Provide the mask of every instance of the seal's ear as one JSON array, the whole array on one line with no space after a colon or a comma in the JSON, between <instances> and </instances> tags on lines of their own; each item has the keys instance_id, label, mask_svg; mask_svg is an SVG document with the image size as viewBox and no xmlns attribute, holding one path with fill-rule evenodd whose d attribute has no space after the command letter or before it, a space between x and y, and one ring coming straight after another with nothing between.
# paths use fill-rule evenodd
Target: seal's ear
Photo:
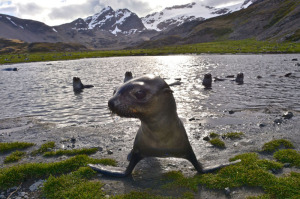
<instances>
[{"instance_id":1,"label":"seal's ear","mask_svg":"<svg viewBox=\"0 0 300 199\"><path fill-rule=\"evenodd\" d=\"M163 91L165 93L171 93L172 95L173 91L169 88L164 88Z\"/></svg>"}]
</instances>

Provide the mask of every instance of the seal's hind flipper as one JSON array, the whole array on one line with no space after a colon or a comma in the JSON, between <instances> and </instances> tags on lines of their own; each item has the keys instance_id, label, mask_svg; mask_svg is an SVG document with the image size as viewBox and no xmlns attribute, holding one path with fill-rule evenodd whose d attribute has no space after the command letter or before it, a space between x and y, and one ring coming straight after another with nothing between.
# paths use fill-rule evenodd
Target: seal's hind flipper
<instances>
[{"instance_id":1,"label":"seal's hind flipper","mask_svg":"<svg viewBox=\"0 0 300 199\"><path fill-rule=\"evenodd\" d=\"M98 172L104 175L116 177L125 177L130 174L126 174L126 168L116 167L106 166L98 164L88 164L89 167Z\"/></svg>"},{"instance_id":2,"label":"seal's hind flipper","mask_svg":"<svg viewBox=\"0 0 300 199\"><path fill-rule=\"evenodd\" d=\"M127 168L126 169L124 168L117 167L105 166L98 164L88 164L88 166L92 168L94 170L102 174L107 176L118 177L123 178L121 177L126 177L131 174L134 168L139 161L143 159L138 153L135 153L131 152L131 157L130 162Z\"/></svg>"},{"instance_id":3,"label":"seal's hind flipper","mask_svg":"<svg viewBox=\"0 0 300 199\"><path fill-rule=\"evenodd\" d=\"M239 158L238 160L231 162L219 165L218 166L208 167L202 170L204 171L201 172L206 173L210 173L225 167L236 164L237 163L241 162L241 161Z\"/></svg>"}]
</instances>

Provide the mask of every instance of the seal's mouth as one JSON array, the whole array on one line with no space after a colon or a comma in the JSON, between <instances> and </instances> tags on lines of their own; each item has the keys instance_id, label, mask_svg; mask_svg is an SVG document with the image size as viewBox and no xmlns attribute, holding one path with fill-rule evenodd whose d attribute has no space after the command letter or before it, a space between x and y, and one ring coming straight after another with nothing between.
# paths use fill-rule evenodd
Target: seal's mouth
<instances>
[{"instance_id":1,"label":"seal's mouth","mask_svg":"<svg viewBox=\"0 0 300 199\"><path fill-rule=\"evenodd\" d=\"M132 118L138 118L138 110L136 109L131 108L123 104L119 103L119 101L118 100L110 99L108 103L109 110L111 111L111 114L115 114L121 117Z\"/></svg>"}]
</instances>

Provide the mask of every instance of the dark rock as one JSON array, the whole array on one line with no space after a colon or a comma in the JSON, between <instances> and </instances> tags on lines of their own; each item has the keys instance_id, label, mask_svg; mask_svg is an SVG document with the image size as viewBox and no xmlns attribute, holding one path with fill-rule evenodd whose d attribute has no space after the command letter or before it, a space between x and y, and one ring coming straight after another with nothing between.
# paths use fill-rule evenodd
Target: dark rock
<instances>
[{"instance_id":1,"label":"dark rock","mask_svg":"<svg viewBox=\"0 0 300 199\"><path fill-rule=\"evenodd\" d=\"M259 79L263 77L259 75L258 77L257 75L257 79Z\"/></svg>"},{"instance_id":2,"label":"dark rock","mask_svg":"<svg viewBox=\"0 0 300 199\"><path fill-rule=\"evenodd\" d=\"M235 113L232 109L231 111L230 109L229 114L234 114Z\"/></svg>"},{"instance_id":3,"label":"dark rock","mask_svg":"<svg viewBox=\"0 0 300 199\"><path fill-rule=\"evenodd\" d=\"M98 151L101 151L99 152L103 151L103 148L102 147L98 147Z\"/></svg>"},{"instance_id":4,"label":"dark rock","mask_svg":"<svg viewBox=\"0 0 300 199\"><path fill-rule=\"evenodd\" d=\"M71 140L72 143L75 143L76 142L76 138L72 137Z\"/></svg>"},{"instance_id":5,"label":"dark rock","mask_svg":"<svg viewBox=\"0 0 300 199\"><path fill-rule=\"evenodd\" d=\"M207 141L211 141L210 140L209 136L205 136L203 139L203 140Z\"/></svg>"},{"instance_id":6,"label":"dark rock","mask_svg":"<svg viewBox=\"0 0 300 199\"><path fill-rule=\"evenodd\" d=\"M231 191L229 187L226 187L224 190L225 195L228 196L231 194Z\"/></svg>"},{"instance_id":7,"label":"dark rock","mask_svg":"<svg viewBox=\"0 0 300 199\"><path fill-rule=\"evenodd\" d=\"M195 117L191 118L190 117L189 121L197 120L194 118Z\"/></svg>"},{"instance_id":8,"label":"dark rock","mask_svg":"<svg viewBox=\"0 0 300 199\"><path fill-rule=\"evenodd\" d=\"M279 174L280 173L280 169L276 169L272 168L271 171L273 174Z\"/></svg>"},{"instance_id":9,"label":"dark rock","mask_svg":"<svg viewBox=\"0 0 300 199\"><path fill-rule=\"evenodd\" d=\"M258 125L260 126L259 127L261 128L266 126L267 125L262 123Z\"/></svg>"},{"instance_id":10,"label":"dark rock","mask_svg":"<svg viewBox=\"0 0 300 199\"><path fill-rule=\"evenodd\" d=\"M292 59L292 61L299 61L297 60L299 59L296 58Z\"/></svg>"},{"instance_id":11,"label":"dark rock","mask_svg":"<svg viewBox=\"0 0 300 199\"><path fill-rule=\"evenodd\" d=\"M280 124L284 121L281 119L275 119L274 122L276 124Z\"/></svg>"},{"instance_id":12,"label":"dark rock","mask_svg":"<svg viewBox=\"0 0 300 199\"><path fill-rule=\"evenodd\" d=\"M293 73L288 73L283 76L287 77L290 77L292 74Z\"/></svg>"},{"instance_id":13,"label":"dark rock","mask_svg":"<svg viewBox=\"0 0 300 199\"><path fill-rule=\"evenodd\" d=\"M107 152L109 155L113 154L113 151L111 150L107 150Z\"/></svg>"},{"instance_id":14,"label":"dark rock","mask_svg":"<svg viewBox=\"0 0 300 199\"><path fill-rule=\"evenodd\" d=\"M294 116L292 112L287 112L285 113L281 116L285 119L290 119Z\"/></svg>"},{"instance_id":15,"label":"dark rock","mask_svg":"<svg viewBox=\"0 0 300 199\"><path fill-rule=\"evenodd\" d=\"M295 66L300 66L300 63L296 63Z\"/></svg>"},{"instance_id":16,"label":"dark rock","mask_svg":"<svg viewBox=\"0 0 300 199\"><path fill-rule=\"evenodd\" d=\"M291 167L291 163L285 163L284 166L286 168Z\"/></svg>"},{"instance_id":17,"label":"dark rock","mask_svg":"<svg viewBox=\"0 0 300 199\"><path fill-rule=\"evenodd\" d=\"M227 75L226 78L234 78L236 76L232 75Z\"/></svg>"}]
</instances>

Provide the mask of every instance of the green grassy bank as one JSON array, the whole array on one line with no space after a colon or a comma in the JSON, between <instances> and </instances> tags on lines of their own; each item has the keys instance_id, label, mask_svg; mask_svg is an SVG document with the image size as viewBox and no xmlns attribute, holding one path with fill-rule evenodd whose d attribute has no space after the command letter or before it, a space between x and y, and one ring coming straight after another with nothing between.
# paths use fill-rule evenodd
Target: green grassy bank
<instances>
[{"instance_id":1,"label":"green grassy bank","mask_svg":"<svg viewBox=\"0 0 300 199\"><path fill-rule=\"evenodd\" d=\"M110 196L109 198L119 199L134 198L156 199L175 198L164 194L170 190L180 190L176 198L194 198L194 194L199 191L199 187L203 186L209 189L222 191L229 188L232 190L244 187L256 187L261 189L264 194L253 197L247 197L253 199L266 198L288 198L295 199L300 197L300 173L294 171L288 172L282 175L275 175L281 172L284 167L294 168L296 170L300 168L300 153L294 149L293 144L287 140L279 139L281 140L274 140L263 145L261 151L241 154L229 159L232 161L240 159L240 163L226 167L214 173L204 174L198 174L192 177L186 177L179 171L171 171L162 175L161 180L162 184L159 191L154 194L150 188L145 191L136 191L125 194ZM109 159L95 159L87 156L80 152L77 156L74 150L75 156L65 160L57 162L43 163L31 163L8 165L0 169L0 192L5 190L11 187L20 185L30 179L45 179L46 181L40 191L40 197L49 199L68 198L76 198L80 199L89 198L107 198L107 194L103 188L104 185L96 172L86 166L89 163L117 166L116 161ZM47 142L38 149L38 153L24 153L23 157L34 155L41 155L53 150L54 142ZM9 153L20 148L20 143L2 143L2 145L14 144L7 153L3 155L11 156ZM260 159L260 155L264 156L264 154L268 154L268 159Z\"/></svg>"},{"instance_id":2,"label":"green grassy bank","mask_svg":"<svg viewBox=\"0 0 300 199\"><path fill-rule=\"evenodd\" d=\"M300 53L300 43L294 43L290 42L280 43L264 41L257 41L253 39L247 39L248 40L214 42L185 45L167 46L158 48L148 49L135 49L125 50L103 51L93 51L71 52L53 52L16 54L4 54L0 55L0 64L20 63L27 62L51 61L60 60L70 60L86 58L112 57L117 56L128 56L161 55L184 54L191 54L212 53L210 54L219 53L217 54L229 53L233 54L240 53L252 53L256 54L263 53Z\"/></svg>"}]
</instances>

